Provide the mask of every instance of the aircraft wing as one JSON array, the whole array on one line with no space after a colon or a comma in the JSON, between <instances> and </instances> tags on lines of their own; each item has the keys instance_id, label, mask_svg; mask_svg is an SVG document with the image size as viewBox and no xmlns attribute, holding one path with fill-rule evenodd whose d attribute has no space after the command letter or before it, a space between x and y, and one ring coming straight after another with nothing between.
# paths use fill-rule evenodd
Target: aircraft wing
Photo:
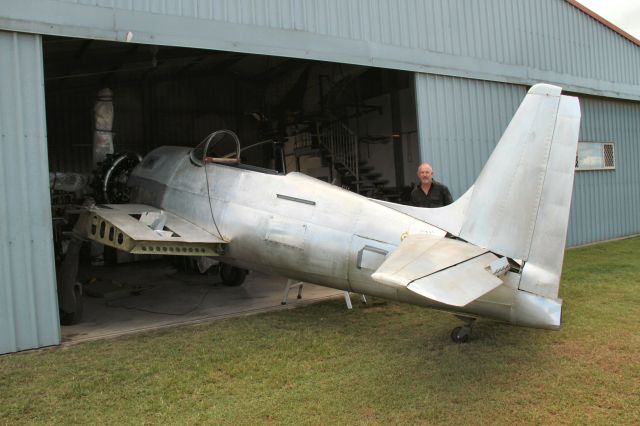
<instances>
[{"instance_id":1,"label":"aircraft wing","mask_svg":"<svg viewBox=\"0 0 640 426\"><path fill-rule=\"evenodd\" d=\"M140 204L110 204L92 206L82 212L74 231L85 237L105 245L136 254L176 255L195 256L216 256L221 253L223 246L226 242L217 236L194 224L170 212L146 205Z\"/></svg>"},{"instance_id":2,"label":"aircraft wing","mask_svg":"<svg viewBox=\"0 0 640 426\"><path fill-rule=\"evenodd\" d=\"M451 306L464 306L502 284L502 280L497 276L509 269L505 258L500 258L484 249L462 241L428 235L410 235L402 241L398 247L371 276L374 280L383 284L395 286L406 286L409 290L428 298Z\"/></svg>"}]
</instances>

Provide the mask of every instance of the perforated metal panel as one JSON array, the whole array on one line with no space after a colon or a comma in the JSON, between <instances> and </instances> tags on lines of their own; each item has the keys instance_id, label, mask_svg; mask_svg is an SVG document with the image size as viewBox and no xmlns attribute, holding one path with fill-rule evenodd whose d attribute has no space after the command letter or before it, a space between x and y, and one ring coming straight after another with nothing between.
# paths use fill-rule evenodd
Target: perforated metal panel
<instances>
[{"instance_id":1,"label":"perforated metal panel","mask_svg":"<svg viewBox=\"0 0 640 426\"><path fill-rule=\"evenodd\" d=\"M614 144L610 143L606 143L603 144L603 148L604 168L611 169L615 168Z\"/></svg>"}]
</instances>

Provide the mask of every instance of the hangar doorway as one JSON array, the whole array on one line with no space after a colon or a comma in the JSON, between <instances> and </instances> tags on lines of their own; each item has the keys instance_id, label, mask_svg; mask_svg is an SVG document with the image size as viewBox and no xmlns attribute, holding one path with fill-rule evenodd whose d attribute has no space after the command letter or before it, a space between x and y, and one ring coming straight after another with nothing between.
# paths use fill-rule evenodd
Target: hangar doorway
<instances>
[{"instance_id":1,"label":"hangar doorway","mask_svg":"<svg viewBox=\"0 0 640 426\"><path fill-rule=\"evenodd\" d=\"M279 171L299 171L371 197L400 202L406 196L419 160L413 80L413 73L351 65L241 53L45 36L43 42L49 165L57 261L65 256L65 235L68 213L90 198L97 203L127 202L126 175L139 159L155 148L165 145L194 147L211 132L222 129L232 130L238 135L243 149L242 162ZM121 253L84 247L82 264L91 270L127 263L134 259ZM113 148L96 161L96 139L112 141ZM179 259L187 274L199 268L195 264ZM105 106L114 113L107 121L99 115Z\"/></svg>"}]
</instances>

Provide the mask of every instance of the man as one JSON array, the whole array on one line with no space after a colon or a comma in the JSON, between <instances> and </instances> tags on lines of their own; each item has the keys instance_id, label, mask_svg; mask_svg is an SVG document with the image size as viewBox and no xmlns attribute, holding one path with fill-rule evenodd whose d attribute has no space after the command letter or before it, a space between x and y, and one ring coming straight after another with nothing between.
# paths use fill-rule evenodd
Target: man
<instances>
[{"instance_id":1,"label":"man","mask_svg":"<svg viewBox=\"0 0 640 426\"><path fill-rule=\"evenodd\" d=\"M427 163L424 163L419 166L417 173L420 183L411 193L411 203L415 206L432 208L445 206L451 204L453 200L449 190L447 186L434 180L433 179L433 171L431 165Z\"/></svg>"}]
</instances>

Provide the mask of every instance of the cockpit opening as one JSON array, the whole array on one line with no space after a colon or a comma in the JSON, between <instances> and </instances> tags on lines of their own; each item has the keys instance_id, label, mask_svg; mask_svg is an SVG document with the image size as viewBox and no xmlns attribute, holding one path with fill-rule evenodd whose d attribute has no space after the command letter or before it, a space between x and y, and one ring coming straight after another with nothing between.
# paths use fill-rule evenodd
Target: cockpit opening
<instances>
[{"instance_id":1,"label":"cockpit opening","mask_svg":"<svg viewBox=\"0 0 640 426\"><path fill-rule=\"evenodd\" d=\"M213 163L230 165L257 172L277 175L285 173L279 171L241 163L240 153L249 149L255 148L275 141L269 140L259 142L241 149L239 139L235 133L229 130L220 130L210 134L192 150L189 153L191 162L198 167ZM284 152L280 151L281 156L280 161L284 166Z\"/></svg>"},{"instance_id":2,"label":"cockpit opening","mask_svg":"<svg viewBox=\"0 0 640 426\"><path fill-rule=\"evenodd\" d=\"M240 164L240 142L238 137L233 131L227 130L219 130L210 134L190 152L190 158L193 164L199 166L203 166L207 163L230 164Z\"/></svg>"}]
</instances>

